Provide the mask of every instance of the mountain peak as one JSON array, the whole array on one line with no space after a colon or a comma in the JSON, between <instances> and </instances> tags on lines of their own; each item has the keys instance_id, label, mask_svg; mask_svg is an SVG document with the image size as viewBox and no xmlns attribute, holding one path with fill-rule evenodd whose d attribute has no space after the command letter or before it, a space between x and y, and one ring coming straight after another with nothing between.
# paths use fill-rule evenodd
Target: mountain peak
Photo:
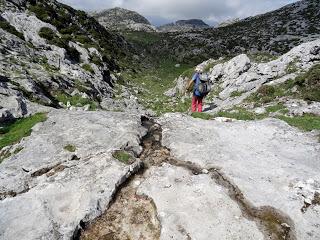
<instances>
[{"instance_id":1,"label":"mountain peak","mask_svg":"<svg viewBox=\"0 0 320 240\"><path fill-rule=\"evenodd\" d=\"M118 31L124 30L143 31L155 31L155 27L151 25L151 24L145 17L134 11L118 7L117 7L109 9L100 12L91 14L100 22L101 26L102 25L108 29Z\"/></svg>"},{"instance_id":2,"label":"mountain peak","mask_svg":"<svg viewBox=\"0 0 320 240\"><path fill-rule=\"evenodd\" d=\"M187 31L195 29L201 29L210 27L210 26L200 19L189 19L187 20L179 20L173 23L166 24L164 25L159 27L158 30L165 32L174 32Z\"/></svg>"}]
</instances>

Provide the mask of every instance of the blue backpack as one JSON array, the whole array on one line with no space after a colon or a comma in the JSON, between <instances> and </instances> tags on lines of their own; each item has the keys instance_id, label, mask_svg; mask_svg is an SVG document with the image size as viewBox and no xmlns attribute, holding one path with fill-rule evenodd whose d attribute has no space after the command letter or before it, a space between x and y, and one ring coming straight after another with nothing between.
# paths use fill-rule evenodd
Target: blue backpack
<instances>
[{"instance_id":1,"label":"blue backpack","mask_svg":"<svg viewBox=\"0 0 320 240\"><path fill-rule=\"evenodd\" d=\"M209 78L208 74L200 74L198 75L200 80L198 84L196 85L196 89L200 94L202 96L206 96L211 90L211 86L209 82Z\"/></svg>"}]
</instances>

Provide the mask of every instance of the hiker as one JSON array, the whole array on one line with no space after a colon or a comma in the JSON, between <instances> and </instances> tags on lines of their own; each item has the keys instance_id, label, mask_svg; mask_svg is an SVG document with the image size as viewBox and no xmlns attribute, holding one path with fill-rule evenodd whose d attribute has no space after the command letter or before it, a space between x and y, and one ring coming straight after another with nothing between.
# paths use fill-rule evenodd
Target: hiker
<instances>
[{"instance_id":1,"label":"hiker","mask_svg":"<svg viewBox=\"0 0 320 240\"><path fill-rule=\"evenodd\" d=\"M192 104L191 108L192 112L202 112L203 102L204 97L210 92L210 88L208 75L207 74L203 74L203 72L202 68L198 67L194 70L196 71L192 79L189 84L188 88L190 88L193 84L193 93Z\"/></svg>"}]
</instances>

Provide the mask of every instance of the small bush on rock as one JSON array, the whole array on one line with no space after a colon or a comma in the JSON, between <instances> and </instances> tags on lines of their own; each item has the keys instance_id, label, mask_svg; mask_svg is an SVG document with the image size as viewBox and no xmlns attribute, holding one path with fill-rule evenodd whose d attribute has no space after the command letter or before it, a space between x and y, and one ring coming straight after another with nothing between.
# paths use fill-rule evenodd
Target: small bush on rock
<instances>
[{"instance_id":1,"label":"small bush on rock","mask_svg":"<svg viewBox=\"0 0 320 240\"><path fill-rule=\"evenodd\" d=\"M50 28L46 27L44 27L40 29L39 32L39 36L49 41L51 41L58 37L54 31Z\"/></svg>"},{"instance_id":2,"label":"small bush on rock","mask_svg":"<svg viewBox=\"0 0 320 240\"><path fill-rule=\"evenodd\" d=\"M12 34L17 36L18 37L23 40L25 40L24 37L24 35L20 32L17 31L16 28L11 25L10 24L10 23L5 20L5 19L0 16L0 28L1 28L6 31Z\"/></svg>"},{"instance_id":3,"label":"small bush on rock","mask_svg":"<svg viewBox=\"0 0 320 240\"><path fill-rule=\"evenodd\" d=\"M118 150L113 153L113 157L121 162L129 165L133 163L135 161L133 157L128 153L126 151L120 150Z\"/></svg>"},{"instance_id":4,"label":"small bush on rock","mask_svg":"<svg viewBox=\"0 0 320 240\"><path fill-rule=\"evenodd\" d=\"M64 149L65 150L71 152L75 152L76 151L76 147L73 145L69 144L65 146Z\"/></svg>"}]
</instances>

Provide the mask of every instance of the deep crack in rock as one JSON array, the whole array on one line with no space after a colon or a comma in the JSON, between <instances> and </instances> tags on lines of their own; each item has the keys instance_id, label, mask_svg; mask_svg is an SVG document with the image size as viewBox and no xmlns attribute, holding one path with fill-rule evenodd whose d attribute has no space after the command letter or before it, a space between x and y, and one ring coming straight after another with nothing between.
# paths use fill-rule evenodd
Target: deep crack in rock
<instances>
[{"instance_id":1,"label":"deep crack in rock","mask_svg":"<svg viewBox=\"0 0 320 240\"><path fill-rule=\"evenodd\" d=\"M140 233L147 239L159 239L161 226L157 216L156 207L152 200L144 196L137 196L136 192L141 181L143 181L145 173L150 166L159 166L163 163L168 163L174 166L181 167L189 171L195 175L202 174L203 168L192 163L178 160L171 156L170 150L161 144L162 138L162 131L161 126L151 119L141 117L142 125L148 129L147 134L142 138L141 143L143 150L139 157L144 164L144 168L139 173L127 180L125 184L119 186L117 191L110 206L102 216L96 219L84 228L87 231L82 231L76 239L132 239L133 235L128 235L128 231L120 227L124 226L128 229L128 224L121 223L121 221L127 221L131 219L132 228L135 229L135 224L145 225L146 229L140 229ZM219 185L226 189L230 198L237 203L243 214L247 219L255 222L266 239L277 240L296 240L294 223L288 215L273 207L269 206L255 207L245 198L240 189L217 168L209 169L208 173L215 181ZM139 212L146 214L152 212L148 219L141 219L136 222L136 218L139 214L127 215L122 213L129 212L134 213L135 204L140 205ZM150 219L158 221L153 227L150 227ZM143 202L145 204L138 204ZM148 232L148 225L150 231Z\"/></svg>"}]
</instances>

